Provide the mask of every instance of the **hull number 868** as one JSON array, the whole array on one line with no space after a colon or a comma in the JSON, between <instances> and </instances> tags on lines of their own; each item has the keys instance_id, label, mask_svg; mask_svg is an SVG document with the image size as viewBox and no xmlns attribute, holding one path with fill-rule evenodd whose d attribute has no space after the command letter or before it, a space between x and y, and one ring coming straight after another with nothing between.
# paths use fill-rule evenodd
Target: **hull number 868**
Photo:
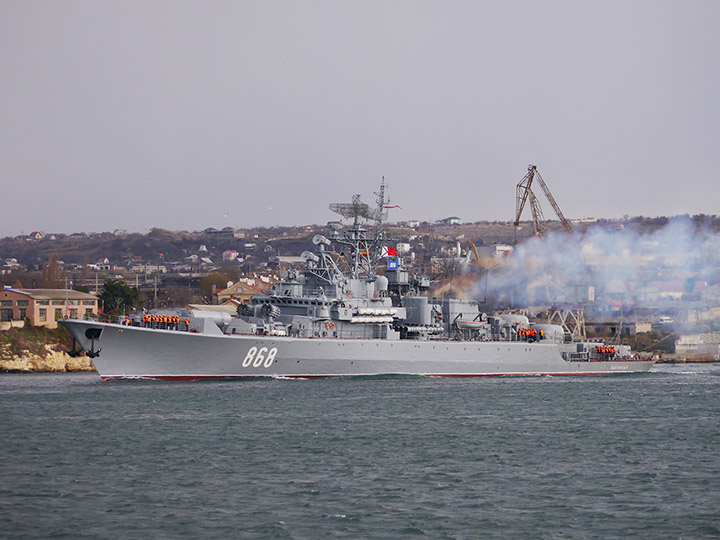
<instances>
[{"instance_id":1,"label":"hull number 868","mask_svg":"<svg viewBox=\"0 0 720 540\"><path fill-rule=\"evenodd\" d=\"M274 347L269 349L266 347L261 347L258 351L257 347L253 346L248 351L242 362L242 367L249 367L251 366L257 368L263 366L268 369L272 365L277 353L277 348Z\"/></svg>"}]
</instances>

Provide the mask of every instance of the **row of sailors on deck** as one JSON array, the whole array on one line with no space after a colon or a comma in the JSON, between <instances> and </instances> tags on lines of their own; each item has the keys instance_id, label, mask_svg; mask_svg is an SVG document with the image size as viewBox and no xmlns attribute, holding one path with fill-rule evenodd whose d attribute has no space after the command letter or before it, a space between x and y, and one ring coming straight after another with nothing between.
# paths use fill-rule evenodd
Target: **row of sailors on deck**
<instances>
[{"instance_id":1,"label":"row of sailors on deck","mask_svg":"<svg viewBox=\"0 0 720 540\"><path fill-rule=\"evenodd\" d=\"M144 326L155 326L159 325L166 328L180 328L181 320L179 316L168 315L164 314L151 314L143 313L142 320ZM185 328L189 327L190 322L188 318L184 318L184 322Z\"/></svg>"},{"instance_id":2,"label":"row of sailors on deck","mask_svg":"<svg viewBox=\"0 0 720 540\"><path fill-rule=\"evenodd\" d=\"M602 346L597 346L596 349L596 353L601 354L615 354L616 350L614 346L610 346L606 347Z\"/></svg>"},{"instance_id":3,"label":"row of sailors on deck","mask_svg":"<svg viewBox=\"0 0 720 540\"><path fill-rule=\"evenodd\" d=\"M518 337L523 340L529 340L544 339L544 334L543 330L539 330L535 328L518 328L517 333Z\"/></svg>"}]
</instances>

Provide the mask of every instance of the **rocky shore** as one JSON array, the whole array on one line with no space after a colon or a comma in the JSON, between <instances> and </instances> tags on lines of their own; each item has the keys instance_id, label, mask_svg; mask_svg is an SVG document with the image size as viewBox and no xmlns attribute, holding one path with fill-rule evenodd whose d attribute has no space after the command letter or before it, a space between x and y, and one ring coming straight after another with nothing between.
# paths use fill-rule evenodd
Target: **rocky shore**
<instances>
[{"instance_id":1,"label":"rocky shore","mask_svg":"<svg viewBox=\"0 0 720 540\"><path fill-rule=\"evenodd\" d=\"M23 328L13 328L0 332L0 372L24 373L37 372L65 372L96 371L91 359L85 355L74 357L68 354L72 347L72 339L64 328L50 329L35 327L25 327Z\"/></svg>"},{"instance_id":2,"label":"rocky shore","mask_svg":"<svg viewBox=\"0 0 720 540\"><path fill-rule=\"evenodd\" d=\"M0 351L0 372L17 373L44 372L91 372L96 371L90 358L85 356L72 357L63 351L54 351L52 345L45 345L46 351L44 354L38 354L27 351L27 353L19 356L10 354L8 345L2 345Z\"/></svg>"}]
</instances>

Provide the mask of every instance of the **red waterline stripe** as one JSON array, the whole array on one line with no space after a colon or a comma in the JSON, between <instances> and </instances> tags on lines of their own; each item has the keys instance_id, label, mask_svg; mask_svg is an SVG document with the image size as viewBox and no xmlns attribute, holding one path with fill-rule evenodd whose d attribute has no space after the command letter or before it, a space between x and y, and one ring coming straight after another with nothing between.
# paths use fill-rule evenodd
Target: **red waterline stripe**
<instances>
[{"instance_id":1,"label":"red waterline stripe","mask_svg":"<svg viewBox=\"0 0 720 540\"><path fill-rule=\"evenodd\" d=\"M194 381L210 379L228 379L243 378L247 379L258 378L299 378L297 379L325 378L347 376L343 374L337 375L281 375L269 374L267 375L166 375L152 376L148 375L142 376L101 376L102 381L105 382L116 380L130 380L135 379L140 380L147 379L173 381ZM360 376L370 376L361 374Z\"/></svg>"},{"instance_id":2,"label":"red waterline stripe","mask_svg":"<svg viewBox=\"0 0 720 540\"><path fill-rule=\"evenodd\" d=\"M269 375L179 375L139 376L128 377L122 376L109 376L101 377L103 382L119 379L148 379L172 381L195 381L209 379L219 379L242 378L276 377L296 379L308 379L338 377L347 377L358 376L363 377L374 376L371 374L340 374L318 375ZM416 374L374 374L377 375L417 375L431 377L456 378L495 377L545 376L602 375L624 373L636 373L633 371L594 371L592 372L563 372L541 373L504 373L482 374L438 374L434 373Z\"/></svg>"},{"instance_id":3,"label":"red waterline stripe","mask_svg":"<svg viewBox=\"0 0 720 540\"><path fill-rule=\"evenodd\" d=\"M482 377L502 377L506 376L510 377L521 376L560 376L583 375L599 375L604 374L627 373L627 371L601 371L597 372L564 372L534 373L536 372L528 373L504 373L482 374L422 374L431 377L461 378Z\"/></svg>"}]
</instances>

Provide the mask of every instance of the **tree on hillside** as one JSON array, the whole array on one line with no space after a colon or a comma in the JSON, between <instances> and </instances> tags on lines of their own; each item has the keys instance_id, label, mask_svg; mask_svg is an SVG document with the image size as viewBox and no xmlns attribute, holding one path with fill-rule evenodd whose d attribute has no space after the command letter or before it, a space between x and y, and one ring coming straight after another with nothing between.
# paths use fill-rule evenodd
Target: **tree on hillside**
<instances>
[{"instance_id":1,"label":"tree on hillside","mask_svg":"<svg viewBox=\"0 0 720 540\"><path fill-rule=\"evenodd\" d=\"M62 288L62 272L58 264L58 257L56 252L51 252L49 255L47 265L43 267L42 286L44 288L55 289Z\"/></svg>"},{"instance_id":2,"label":"tree on hillside","mask_svg":"<svg viewBox=\"0 0 720 540\"><path fill-rule=\"evenodd\" d=\"M98 296L100 302L105 313L114 314L119 314L127 311L136 306L140 305L140 300L138 290L134 288L127 286L123 281L114 279L106 279L102 290Z\"/></svg>"},{"instance_id":3,"label":"tree on hillside","mask_svg":"<svg viewBox=\"0 0 720 540\"><path fill-rule=\"evenodd\" d=\"M89 258L87 254L83 257L81 276L82 280L86 280L90 277Z\"/></svg>"},{"instance_id":4,"label":"tree on hillside","mask_svg":"<svg viewBox=\"0 0 720 540\"><path fill-rule=\"evenodd\" d=\"M216 290L226 289L228 281L232 281L227 274L213 272L200 279L200 292L209 302L212 298L213 288L214 285Z\"/></svg>"}]
</instances>

